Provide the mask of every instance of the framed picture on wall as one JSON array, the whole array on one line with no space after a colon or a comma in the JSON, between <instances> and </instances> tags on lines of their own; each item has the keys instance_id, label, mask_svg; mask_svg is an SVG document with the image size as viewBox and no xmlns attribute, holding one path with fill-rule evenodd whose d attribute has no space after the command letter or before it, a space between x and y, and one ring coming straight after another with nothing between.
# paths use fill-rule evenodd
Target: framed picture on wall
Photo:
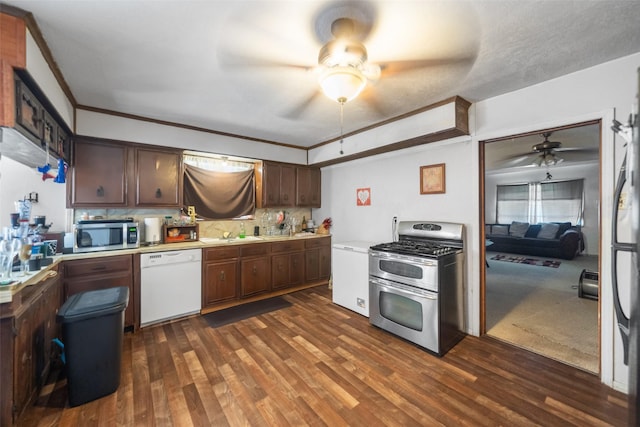
<instances>
[{"instance_id":1,"label":"framed picture on wall","mask_svg":"<svg viewBox=\"0 0 640 427\"><path fill-rule=\"evenodd\" d=\"M438 194L445 193L445 163L423 166L420 167L420 194Z\"/></svg>"}]
</instances>

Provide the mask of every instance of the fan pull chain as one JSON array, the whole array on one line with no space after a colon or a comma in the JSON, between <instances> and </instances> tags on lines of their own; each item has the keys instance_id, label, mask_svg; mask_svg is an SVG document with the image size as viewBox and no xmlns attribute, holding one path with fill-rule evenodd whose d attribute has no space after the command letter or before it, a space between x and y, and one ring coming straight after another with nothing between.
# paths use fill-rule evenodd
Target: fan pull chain
<instances>
[{"instance_id":1,"label":"fan pull chain","mask_svg":"<svg viewBox=\"0 0 640 427\"><path fill-rule=\"evenodd\" d=\"M344 154L343 149L343 128L344 116L343 112L344 108L344 102L340 102L340 154L342 155Z\"/></svg>"}]
</instances>

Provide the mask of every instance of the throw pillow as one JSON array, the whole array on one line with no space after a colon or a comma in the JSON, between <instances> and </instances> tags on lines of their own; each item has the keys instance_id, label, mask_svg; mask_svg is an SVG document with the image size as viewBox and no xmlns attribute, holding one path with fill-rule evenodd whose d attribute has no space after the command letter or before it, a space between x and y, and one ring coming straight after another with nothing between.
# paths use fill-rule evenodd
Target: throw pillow
<instances>
[{"instance_id":1,"label":"throw pillow","mask_svg":"<svg viewBox=\"0 0 640 427\"><path fill-rule=\"evenodd\" d=\"M493 225L492 228L492 234L495 235L508 235L508 232L509 226L505 225Z\"/></svg>"},{"instance_id":2,"label":"throw pillow","mask_svg":"<svg viewBox=\"0 0 640 427\"><path fill-rule=\"evenodd\" d=\"M527 231L529 227L529 223L528 223L513 221L509 229L509 235L516 237L524 237L524 236Z\"/></svg>"},{"instance_id":3,"label":"throw pillow","mask_svg":"<svg viewBox=\"0 0 640 427\"><path fill-rule=\"evenodd\" d=\"M543 239L555 239L557 233L560 227L559 224L549 223L544 223L546 224L542 224L542 226L539 233L538 233L537 237Z\"/></svg>"}]
</instances>

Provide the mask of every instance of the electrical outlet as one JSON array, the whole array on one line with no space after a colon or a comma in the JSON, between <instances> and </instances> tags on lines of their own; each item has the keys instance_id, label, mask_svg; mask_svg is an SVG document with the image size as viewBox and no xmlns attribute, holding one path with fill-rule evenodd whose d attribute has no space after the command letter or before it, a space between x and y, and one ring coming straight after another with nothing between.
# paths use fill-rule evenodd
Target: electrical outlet
<instances>
[{"instance_id":1,"label":"electrical outlet","mask_svg":"<svg viewBox=\"0 0 640 427\"><path fill-rule=\"evenodd\" d=\"M366 308L365 305L365 300L361 298L357 298L357 306L361 307L362 308Z\"/></svg>"},{"instance_id":2,"label":"electrical outlet","mask_svg":"<svg viewBox=\"0 0 640 427\"><path fill-rule=\"evenodd\" d=\"M627 209L627 194L626 192L622 192L620 195L618 203L618 208L619 210L623 210Z\"/></svg>"}]
</instances>

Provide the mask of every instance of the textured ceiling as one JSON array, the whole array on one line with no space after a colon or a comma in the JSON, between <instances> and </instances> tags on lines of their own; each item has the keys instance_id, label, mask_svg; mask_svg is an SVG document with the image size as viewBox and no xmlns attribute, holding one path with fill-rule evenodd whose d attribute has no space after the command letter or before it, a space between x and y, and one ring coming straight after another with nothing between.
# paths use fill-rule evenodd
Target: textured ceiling
<instances>
[{"instance_id":1,"label":"textured ceiling","mask_svg":"<svg viewBox=\"0 0 640 427\"><path fill-rule=\"evenodd\" d=\"M317 74L314 70L319 49L330 38L329 24L337 17L348 16L364 23L361 33L371 62L383 65L382 77L368 86L358 98L344 106L344 132L349 132L424 107L457 94L473 103L636 52L640 50L640 1L373 1L369 2L149 0L130 1L102 0L9 0L4 3L32 12L55 59L78 104L276 142L308 147L340 136L339 105L318 93Z\"/></svg>"}]
</instances>

